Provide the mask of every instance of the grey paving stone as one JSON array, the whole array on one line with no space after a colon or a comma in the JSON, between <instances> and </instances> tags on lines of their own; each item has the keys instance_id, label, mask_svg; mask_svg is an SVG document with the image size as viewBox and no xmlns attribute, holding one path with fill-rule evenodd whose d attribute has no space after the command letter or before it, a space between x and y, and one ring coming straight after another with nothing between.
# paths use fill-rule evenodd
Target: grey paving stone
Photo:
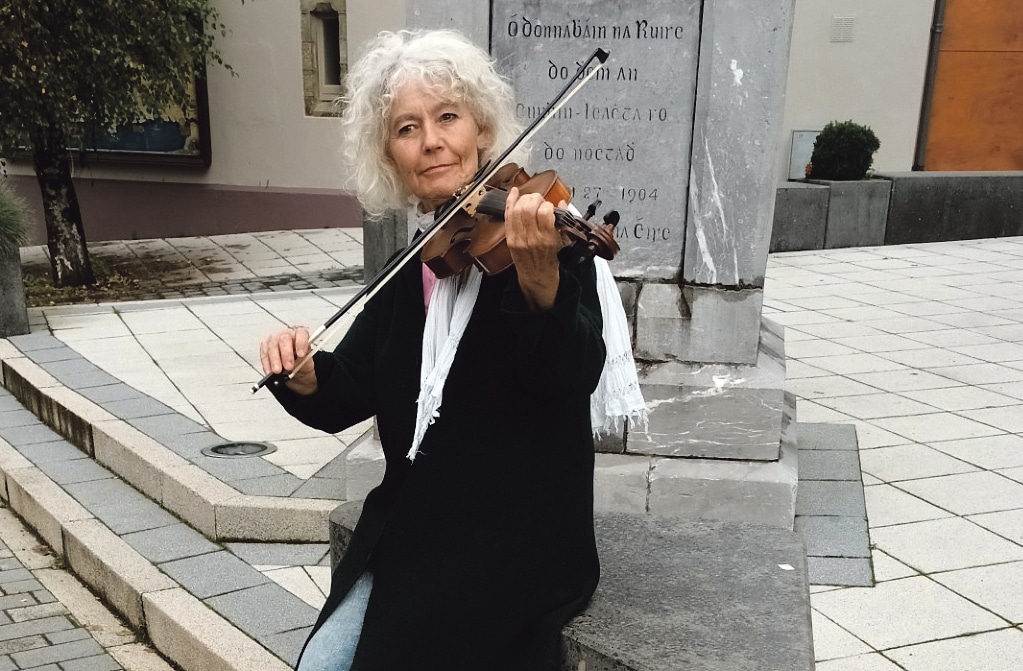
<instances>
[{"instance_id":1,"label":"grey paving stone","mask_svg":"<svg viewBox=\"0 0 1023 671\"><path fill-rule=\"evenodd\" d=\"M89 511L104 523L115 533L119 535L167 526L179 523L178 519L158 505L137 492L133 490L132 494L101 504L88 507Z\"/></svg>"},{"instance_id":2,"label":"grey paving stone","mask_svg":"<svg viewBox=\"0 0 1023 671\"><path fill-rule=\"evenodd\" d=\"M814 585L832 585L870 587L874 584L870 559L823 557L807 557L807 564L810 583Z\"/></svg>"},{"instance_id":3,"label":"grey paving stone","mask_svg":"<svg viewBox=\"0 0 1023 671\"><path fill-rule=\"evenodd\" d=\"M54 462L76 460L89 457L79 449L62 439L57 441L20 446L18 451L25 457L37 465Z\"/></svg>"},{"instance_id":4,"label":"grey paving stone","mask_svg":"<svg viewBox=\"0 0 1023 671\"><path fill-rule=\"evenodd\" d=\"M5 595L17 594L25 592L31 592L42 591L43 589L40 583L34 579L26 580L8 583L0 586L0 587Z\"/></svg>"},{"instance_id":5,"label":"grey paving stone","mask_svg":"<svg viewBox=\"0 0 1023 671\"><path fill-rule=\"evenodd\" d=\"M90 481L69 484L64 487L65 491L75 498L87 509L91 511L95 507L105 505L121 500L127 500L138 494L131 486L116 478Z\"/></svg>"},{"instance_id":6,"label":"grey paving stone","mask_svg":"<svg viewBox=\"0 0 1023 671\"><path fill-rule=\"evenodd\" d=\"M0 610L6 611L8 610L33 606L38 603L31 595L21 594L6 596L0 597Z\"/></svg>"},{"instance_id":7,"label":"grey paving stone","mask_svg":"<svg viewBox=\"0 0 1023 671\"><path fill-rule=\"evenodd\" d=\"M311 626L265 637L260 642L294 668L297 663L302 647L312 630Z\"/></svg>"},{"instance_id":8,"label":"grey paving stone","mask_svg":"<svg viewBox=\"0 0 1023 671\"><path fill-rule=\"evenodd\" d=\"M86 375L90 375L101 371L101 369L87 359L80 356L69 360L41 362L33 356L32 358L39 364L41 368L52 375L60 381L64 381L65 378Z\"/></svg>"},{"instance_id":9,"label":"grey paving stone","mask_svg":"<svg viewBox=\"0 0 1023 671\"><path fill-rule=\"evenodd\" d=\"M23 410L23 407L17 399L4 388L0 386L0 413L4 413L17 410ZM0 414L0 418L4 415Z\"/></svg>"},{"instance_id":10,"label":"grey paving stone","mask_svg":"<svg viewBox=\"0 0 1023 671\"><path fill-rule=\"evenodd\" d=\"M163 438L189 433L209 432L208 428L180 414L175 412L170 414L130 419L128 423L154 439L162 442Z\"/></svg>"},{"instance_id":11,"label":"grey paving stone","mask_svg":"<svg viewBox=\"0 0 1023 671\"><path fill-rule=\"evenodd\" d=\"M84 640L90 638L91 634L83 628L72 629L49 634L45 637L52 643L55 644L65 643L80 640Z\"/></svg>"},{"instance_id":12,"label":"grey paving stone","mask_svg":"<svg viewBox=\"0 0 1023 671\"><path fill-rule=\"evenodd\" d=\"M41 588L38 590L31 592L31 596L40 604L56 603L56 598L47 590Z\"/></svg>"},{"instance_id":13,"label":"grey paving stone","mask_svg":"<svg viewBox=\"0 0 1023 671\"><path fill-rule=\"evenodd\" d=\"M302 485L304 481L290 473L283 473L278 475L253 479L237 480L230 481L233 487L245 494L284 497L290 496Z\"/></svg>"},{"instance_id":14,"label":"grey paving stone","mask_svg":"<svg viewBox=\"0 0 1023 671\"><path fill-rule=\"evenodd\" d=\"M82 458L65 461L58 461L42 463L38 465L40 469L55 482L60 485L64 485L82 482L110 479L114 477L110 472L80 452Z\"/></svg>"},{"instance_id":15,"label":"grey paving stone","mask_svg":"<svg viewBox=\"0 0 1023 671\"><path fill-rule=\"evenodd\" d=\"M866 513L861 483L844 481L800 481L797 488L796 515L810 516L827 515L865 517Z\"/></svg>"},{"instance_id":16,"label":"grey paving stone","mask_svg":"<svg viewBox=\"0 0 1023 671\"><path fill-rule=\"evenodd\" d=\"M67 374L58 379L66 386L79 392L87 388L108 386L117 383L119 380L113 376L103 371L98 370L91 373L71 374Z\"/></svg>"},{"instance_id":17,"label":"grey paving stone","mask_svg":"<svg viewBox=\"0 0 1023 671\"><path fill-rule=\"evenodd\" d=\"M60 644L10 655L19 666L26 669L45 664L58 663L79 658L105 654L102 648L91 636L90 639Z\"/></svg>"},{"instance_id":18,"label":"grey paving stone","mask_svg":"<svg viewBox=\"0 0 1023 671\"><path fill-rule=\"evenodd\" d=\"M267 583L268 579L261 573L228 551L219 551L203 555L164 563L159 568L176 581L191 594L202 599Z\"/></svg>"},{"instance_id":19,"label":"grey paving stone","mask_svg":"<svg viewBox=\"0 0 1023 671\"><path fill-rule=\"evenodd\" d=\"M42 424L40 420L31 412L21 407L16 400L12 399L17 406L16 408L7 409L0 412L0 427L9 428Z\"/></svg>"},{"instance_id":20,"label":"grey paving stone","mask_svg":"<svg viewBox=\"0 0 1023 671\"><path fill-rule=\"evenodd\" d=\"M110 401L104 404L104 409L122 419L132 419L170 414L175 411L165 404L143 394L139 394L134 397Z\"/></svg>"},{"instance_id":21,"label":"grey paving stone","mask_svg":"<svg viewBox=\"0 0 1023 671\"><path fill-rule=\"evenodd\" d=\"M205 603L252 637L258 639L313 625L318 611L300 599L275 583L266 584L206 599Z\"/></svg>"},{"instance_id":22,"label":"grey paving stone","mask_svg":"<svg viewBox=\"0 0 1023 671\"><path fill-rule=\"evenodd\" d=\"M227 442L224 438L207 429L173 436L165 436L160 439L161 444L182 456L190 460L200 455L202 449Z\"/></svg>"},{"instance_id":23,"label":"grey paving stone","mask_svg":"<svg viewBox=\"0 0 1023 671\"><path fill-rule=\"evenodd\" d=\"M343 483L339 478L313 477L308 480L293 492L293 496L301 498L326 499L331 499L340 500L344 499L344 494L342 488Z\"/></svg>"},{"instance_id":24,"label":"grey paving stone","mask_svg":"<svg viewBox=\"0 0 1023 671\"><path fill-rule=\"evenodd\" d=\"M800 451L798 463L799 474L799 480L843 480L860 482L861 478L860 464L857 451L845 450L808 450Z\"/></svg>"},{"instance_id":25,"label":"grey paving stone","mask_svg":"<svg viewBox=\"0 0 1023 671\"><path fill-rule=\"evenodd\" d=\"M0 641L0 653L6 655L44 647L49 645L48 641L41 635L32 635L23 637Z\"/></svg>"},{"instance_id":26,"label":"grey paving stone","mask_svg":"<svg viewBox=\"0 0 1023 671\"><path fill-rule=\"evenodd\" d=\"M28 636L41 635L74 628L70 621L65 616L56 616L19 623L14 623L0 627L0 640L11 640Z\"/></svg>"},{"instance_id":27,"label":"grey paving stone","mask_svg":"<svg viewBox=\"0 0 1023 671\"><path fill-rule=\"evenodd\" d=\"M67 610L61 603L56 602L50 603L27 605L23 604L22 608L12 608L6 612L11 622L20 622L47 617L67 614Z\"/></svg>"},{"instance_id":28,"label":"grey paving stone","mask_svg":"<svg viewBox=\"0 0 1023 671\"><path fill-rule=\"evenodd\" d=\"M0 671L17 671L17 666L10 657L6 655L2 655L0 658Z\"/></svg>"},{"instance_id":29,"label":"grey paving stone","mask_svg":"<svg viewBox=\"0 0 1023 671\"><path fill-rule=\"evenodd\" d=\"M18 566L0 571L0 586L16 582L33 579L32 573L19 564Z\"/></svg>"},{"instance_id":30,"label":"grey paving stone","mask_svg":"<svg viewBox=\"0 0 1023 671\"><path fill-rule=\"evenodd\" d=\"M128 543L141 554L152 562L158 564L169 561L215 552L219 547L183 523L123 535L122 539Z\"/></svg>"},{"instance_id":31,"label":"grey paving stone","mask_svg":"<svg viewBox=\"0 0 1023 671\"><path fill-rule=\"evenodd\" d=\"M92 657L72 660L64 662L60 665L63 671L117 671L123 668L111 657L105 653Z\"/></svg>"},{"instance_id":32,"label":"grey paving stone","mask_svg":"<svg viewBox=\"0 0 1023 671\"><path fill-rule=\"evenodd\" d=\"M797 442L800 450L858 450L858 445L856 436L855 425L849 424L810 423L797 423Z\"/></svg>"},{"instance_id":33,"label":"grey paving stone","mask_svg":"<svg viewBox=\"0 0 1023 671\"><path fill-rule=\"evenodd\" d=\"M38 423L29 425L6 428L0 427L0 436L16 448L25 445L38 443L51 442L61 439L59 435L43 424Z\"/></svg>"},{"instance_id":34,"label":"grey paving stone","mask_svg":"<svg viewBox=\"0 0 1023 671\"><path fill-rule=\"evenodd\" d=\"M282 468L263 459L257 457L235 458L227 458L211 457L200 454L190 460L208 473L226 482L232 482L277 476L287 473ZM288 493L302 483L297 482Z\"/></svg>"},{"instance_id":35,"label":"grey paving stone","mask_svg":"<svg viewBox=\"0 0 1023 671\"><path fill-rule=\"evenodd\" d=\"M248 564L257 566L264 565L282 566L295 565L315 565L325 559L329 560L330 547L328 543L289 544L285 543L260 543L230 542L225 544L226 548Z\"/></svg>"},{"instance_id":36,"label":"grey paving stone","mask_svg":"<svg viewBox=\"0 0 1023 671\"><path fill-rule=\"evenodd\" d=\"M112 384L92 387L79 391L84 397L98 404L102 405L114 401L133 398L139 395L141 392L122 382Z\"/></svg>"},{"instance_id":37,"label":"grey paving stone","mask_svg":"<svg viewBox=\"0 0 1023 671\"><path fill-rule=\"evenodd\" d=\"M28 334L10 337L8 340L24 353L28 354L35 351L45 349L59 347L63 347L65 344L48 333L37 332Z\"/></svg>"},{"instance_id":38,"label":"grey paving stone","mask_svg":"<svg viewBox=\"0 0 1023 671\"><path fill-rule=\"evenodd\" d=\"M867 520L861 518L828 516L826 517L795 517L795 529L803 538L809 556L826 557L870 558L870 553Z\"/></svg>"},{"instance_id":39,"label":"grey paving stone","mask_svg":"<svg viewBox=\"0 0 1023 671\"><path fill-rule=\"evenodd\" d=\"M313 478L323 478L329 480L343 480L345 473L345 469L346 451L334 458L314 474Z\"/></svg>"},{"instance_id":40,"label":"grey paving stone","mask_svg":"<svg viewBox=\"0 0 1023 671\"><path fill-rule=\"evenodd\" d=\"M81 355L72 348L65 346L58 346L56 347L34 351L31 355L32 360L37 363L45 363L75 359L80 359Z\"/></svg>"}]
</instances>

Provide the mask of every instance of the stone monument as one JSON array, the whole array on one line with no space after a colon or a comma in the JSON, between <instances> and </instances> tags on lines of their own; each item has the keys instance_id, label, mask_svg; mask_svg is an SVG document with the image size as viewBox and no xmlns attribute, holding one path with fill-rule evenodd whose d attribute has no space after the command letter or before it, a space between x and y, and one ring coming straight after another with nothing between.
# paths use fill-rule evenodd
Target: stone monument
<instances>
[{"instance_id":1,"label":"stone monument","mask_svg":"<svg viewBox=\"0 0 1023 671\"><path fill-rule=\"evenodd\" d=\"M781 329L762 318L763 287L772 227L785 84L794 0L563 0L541 3L530 0L408 0L408 27L456 28L490 51L519 94L517 112L524 125L537 116L597 46L612 54L594 78L532 141L530 169L554 168L574 190L574 201L581 209L599 198L602 212L615 208L622 216L616 235L622 250L612 265L630 320L643 391L651 409L650 422L599 442L595 506L603 512L637 512L727 520L792 528L797 477L793 401L784 394L784 349Z\"/></svg>"}]
</instances>

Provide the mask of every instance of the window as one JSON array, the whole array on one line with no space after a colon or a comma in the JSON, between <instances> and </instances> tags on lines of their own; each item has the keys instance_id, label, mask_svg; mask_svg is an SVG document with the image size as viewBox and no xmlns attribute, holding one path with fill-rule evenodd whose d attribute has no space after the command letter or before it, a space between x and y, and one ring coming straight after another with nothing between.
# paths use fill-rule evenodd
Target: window
<instances>
[{"instance_id":1,"label":"window","mask_svg":"<svg viewBox=\"0 0 1023 671\"><path fill-rule=\"evenodd\" d=\"M343 82L347 71L347 40L345 0L332 0L328 2L303 2L303 80L306 113L315 116L327 116L335 113L334 102L341 95Z\"/></svg>"}]
</instances>

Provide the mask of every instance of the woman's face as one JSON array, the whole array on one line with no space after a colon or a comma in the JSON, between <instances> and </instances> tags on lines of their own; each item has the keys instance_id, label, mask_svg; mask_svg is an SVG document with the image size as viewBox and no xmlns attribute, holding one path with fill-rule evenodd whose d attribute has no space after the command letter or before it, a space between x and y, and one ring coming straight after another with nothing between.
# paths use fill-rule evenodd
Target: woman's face
<instances>
[{"instance_id":1,"label":"woman's face","mask_svg":"<svg viewBox=\"0 0 1023 671\"><path fill-rule=\"evenodd\" d=\"M388 137L387 150L405 187L420 199L423 212L431 211L454 195L457 190L469 182L477 171L480 150L489 146L491 140L490 133L480 130L468 106L461 102L442 99L421 84L406 84L396 92L387 120Z\"/></svg>"}]
</instances>

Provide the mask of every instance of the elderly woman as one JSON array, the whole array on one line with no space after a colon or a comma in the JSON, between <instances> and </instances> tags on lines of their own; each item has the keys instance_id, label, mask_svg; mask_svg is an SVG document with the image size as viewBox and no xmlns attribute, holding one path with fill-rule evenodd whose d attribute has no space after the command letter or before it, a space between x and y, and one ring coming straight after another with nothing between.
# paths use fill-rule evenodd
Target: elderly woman
<instances>
[{"instance_id":1,"label":"elderly woman","mask_svg":"<svg viewBox=\"0 0 1023 671\"><path fill-rule=\"evenodd\" d=\"M597 585L599 569L592 524L593 447L590 400L605 363L605 347L594 263L560 265L561 236L555 228L552 204L513 189L508 194L505 221L514 268L492 277L473 269L439 281L417 260L407 265L368 302L334 352L320 352L274 393L287 411L309 426L336 433L375 414L386 461L385 477L367 498L348 550L334 572L329 596L301 658L299 671L395 670L537 670L557 668L560 626L584 607ZM455 32L381 33L349 73L344 124L346 152L363 206L371 215L404 206L425 228L437 208L472 178L481 164L502 150L516 134L511 88L496 74L487 55ZM266 336L260 350L264 372L288 372L309 350L308 331L295 327Z\"/></svg>"}]
</instances>

